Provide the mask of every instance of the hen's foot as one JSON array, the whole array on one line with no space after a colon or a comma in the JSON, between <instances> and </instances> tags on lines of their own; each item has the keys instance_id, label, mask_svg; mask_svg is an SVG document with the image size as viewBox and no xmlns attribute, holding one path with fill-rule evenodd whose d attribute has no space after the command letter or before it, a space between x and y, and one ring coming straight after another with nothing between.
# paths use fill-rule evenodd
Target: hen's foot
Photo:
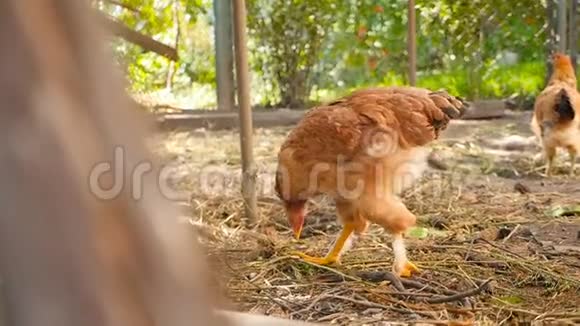
<instances>
[{"instance_id":1,"label":"hen's foot","mask_svg":"<svg viewBox=\"0 0 580 326\"><path fill-rule=\"evenodd\" d=\"M414 273L418 273L420 271L418 267L414 264L408 261L399 268L395 268L395 274L396 274L400 277L412 277L410 276Z\"/></svg>"},{"instance_id":2,"label":"hen's foot","mask_svg":"<svg viewBox=\"0 0 580 326\"><path fill-rule=\"evenodd\" d=\"M324 265L339 264L339 260L338 257L330 255L325 257L314 257L301 252L293 252L292 255L294 255L298 256L307 262L319 265Z\"/></svg>"}]
</instances>

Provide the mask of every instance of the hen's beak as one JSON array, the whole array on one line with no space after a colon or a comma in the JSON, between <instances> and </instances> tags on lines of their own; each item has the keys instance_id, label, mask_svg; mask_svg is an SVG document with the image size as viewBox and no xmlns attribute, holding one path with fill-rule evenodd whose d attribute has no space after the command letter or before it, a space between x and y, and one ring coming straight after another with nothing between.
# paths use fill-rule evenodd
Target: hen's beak
<instances>
[{"instance_id":1,"label":"hen's beak","mask_svg":"<svg viewBox=\"0 0 580 326\"><path fill-rule=\"evenodd\" d=\"M300 236L303 228L302 225L300 225L298 226L293 228L294 236L296 240L300 239Z\"/></svg>"},{"instance_id":2,"label":"hen's beak","mask_svg":"<svg viewBox=\"0 0 580 326\"><path fill-rule=\"evenodd\" d=\"M288 220L293 232L296 239L299 239L303 228L305 215L305 203L306 202L302 201L297 203L288 203L286 208L288 216Z\"/></svg>"}]
</instances>

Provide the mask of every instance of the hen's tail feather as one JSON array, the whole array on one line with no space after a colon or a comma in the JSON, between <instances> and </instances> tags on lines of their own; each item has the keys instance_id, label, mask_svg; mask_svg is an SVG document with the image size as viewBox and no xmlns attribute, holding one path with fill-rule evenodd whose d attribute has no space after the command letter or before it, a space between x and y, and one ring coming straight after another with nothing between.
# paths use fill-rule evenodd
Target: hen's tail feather
<instances>
[{"instance_id":1,"label":"hen's tail feather","mask_svg":"<svg viewBox=\"0 0 580 326\"><path fill-rule=\"evenodd\" d=\"M445 113L448 117L452 119L456 119L462 116L465 111L463 110L457 110L456 108L452 107L445 107L443 108L442 109L443 113Z\"/></svg>"},{"instance_id":2,"label":"hen's tail feather","mask_svg":"<svg viewBox=\"0 0 580 326\"><path fill-rule=\"evenodd\" d=\"M566 90L567 89L561 89L558 95L555 107L555 111L558 113L560 121L569 121L575 119L575 113L574 108L571 103L570 98Z\"/></svg>"},{"instance_id":3,"label":"hen's tail feather","mask_svg":"<svg viewBox=\"0 0 580 326\"><path fill-rule=\"evenodd\" d=\"M429 95L436 105L441 108L442 112L450 119L456 119L461 117L465 114L468 104L463 98L451 95L443 90L439 90L441 91L430 92ZM444 105L443 103L448 104L452 105Z\"/></svg>"}]
</instances>

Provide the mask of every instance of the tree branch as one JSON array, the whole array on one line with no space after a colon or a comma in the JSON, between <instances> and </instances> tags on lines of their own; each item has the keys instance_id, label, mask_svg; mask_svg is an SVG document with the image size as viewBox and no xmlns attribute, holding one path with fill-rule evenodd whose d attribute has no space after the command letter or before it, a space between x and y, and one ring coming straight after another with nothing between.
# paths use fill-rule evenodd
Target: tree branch
<instances>
[{"instance_id":1,"label":"tree branch","mask_svg":"<svg viewBox=\"0 0 580 326\"><path fill-rule=\"evenodd\" d=\"M112 0L103 0L104 2L120 7L137 14L140 14L140 11L136 8L128 4L123 3L122 1Z\"/></svg>"},{"instance_id":2,"label":"tree branch","mask_svg":"<svg viewBox=\"0 0 580 326\"><path fill-rule=\"evenodd\" d=\"M488 279L476 288L463 292L448 296L444 297L429 298L429 299L424 300L428 303L434 304L445 303L455 301L460 301L465 298L477 295L487 288L488 284L493 280Z\"/></svg>"},{"instance_id":3,"label":"tree branch","mask_svg":"<svg viewBox=\"0 0 580 326\"><path fill-rule=\"evenodd\" d=\"M120 37L131 43L135 44L143 48L144 50L156 53L173 61L178 61L179 59L178 54L176 49L167 45L157 41L150 37L133 30L122 23L118 22L102 12L98 11L97 16L98 21L104 25L107 29L115 35Z\"/></svg>"}]
</instances>

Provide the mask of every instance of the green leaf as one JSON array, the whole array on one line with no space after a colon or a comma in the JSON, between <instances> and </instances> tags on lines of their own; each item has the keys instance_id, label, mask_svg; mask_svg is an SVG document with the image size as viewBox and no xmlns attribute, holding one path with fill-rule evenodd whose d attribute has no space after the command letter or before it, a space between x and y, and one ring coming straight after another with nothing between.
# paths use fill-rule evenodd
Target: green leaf
<instances>
[{"instance_id":1,"label":"green leaf","mask_svg":"<svg viewBox=\"0 0 580 326\"><path fill-rule=\"evenodd\" d=\"M557 205L552 207L546 212L548 216L557 218L558 217L576 215L580 215L580 205L573 205L565 206Z\"/></svg>"},{"instance_id":2,"label":"green leaf","mask_svg":"<svg viewBox=\"0 0 580 326\"><path fill-rule=\"evenodd\" d=\"M438 230L433 228L417 227L413 227L407 231L407 236L412 238L423 239L429 237L427 236L438 237L443 237L447 236L447 232L446 231Z\"/></svg>"},{"instance_id":3,"label":"green leaf","mask_svg":"<svg viewBox=\"0 0 580 326\"><path fill-rule=\"evenodd\" d=\"M510 295L508 296L504 296L499 298L500 303L506 303L514 305L516 305L524 302L524 300L522 297L515 295Z\"/></svg>"},{"instance_id":4,"label":"green leaf","mask_svg":"<svg viewBox=\"0 0 580 326\"><path fill-rule=\"evenodd\" d=\"M413 227L415 228L411 228L407 233L407 236L414 238L422 239L427 237L429 234L429 229L422 227Z\"/></svg>"}]
</instances>

